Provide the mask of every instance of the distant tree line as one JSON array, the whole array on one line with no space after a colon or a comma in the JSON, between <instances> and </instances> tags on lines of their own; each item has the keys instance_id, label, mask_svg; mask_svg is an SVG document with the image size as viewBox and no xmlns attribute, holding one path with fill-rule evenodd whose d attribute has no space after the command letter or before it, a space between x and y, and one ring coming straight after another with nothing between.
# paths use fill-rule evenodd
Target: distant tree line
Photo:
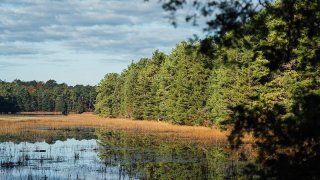
<instances>
[{"instance_id":1,"label":"distant tree line","mask_svg":"<svg viewBox=\"0 0 320 180\"><path fill-rule=\"evenodd\" d=\"M25 82L20 80L16 80L12 82L6 82L0 80L0 113L32 112L36 111L55 112L62 112L63 114L67 114L70 112L82 113L83 112L93 111L96 94L94 86L82 86L84 85L69 86L64 83L60 84L53 80L49 80L45 83L40 81L31 81Z\"/></svg>"}]
</instances>

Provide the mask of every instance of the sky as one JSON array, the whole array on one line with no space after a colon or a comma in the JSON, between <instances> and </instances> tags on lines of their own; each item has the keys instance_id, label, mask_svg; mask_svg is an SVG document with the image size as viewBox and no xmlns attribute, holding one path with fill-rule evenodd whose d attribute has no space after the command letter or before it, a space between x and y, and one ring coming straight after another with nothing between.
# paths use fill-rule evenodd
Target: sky
<instances>
[{"instance_id":1,"label":"sky","mask_svg":"<svg viewBox=\"0 0 320 180\"><path fill-rule=\"evenodd\" d=\"M136 62L141 58L150 57L156 49L168 53L174 48L177 43L192 37L193 34L200 34L202 29L183 23L174 28L169 22L168 13L163 11L157 0L146 3L141 0L1 0L0 5L0 80L11 81L17 79L28 81L32 80L43 81L53 79L60 83L64 82L70 85L80 84L87 85L95 85L108 73L114 72L119 73L126 68L132 61Z\"/></svg>"}]
</instances>

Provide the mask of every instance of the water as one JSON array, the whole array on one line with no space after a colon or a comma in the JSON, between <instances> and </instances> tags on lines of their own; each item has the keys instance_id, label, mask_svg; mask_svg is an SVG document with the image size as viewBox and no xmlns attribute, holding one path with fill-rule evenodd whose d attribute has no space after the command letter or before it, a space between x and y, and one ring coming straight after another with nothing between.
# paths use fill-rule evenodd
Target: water
<instances>
[{"instance_id":1,"label":"water","mask_svg":"<svg viewBox=\"0 0 320 180\"><path fill-rule=\"evenodd\" d=\"M57 133L50 133L51 137L46 136L42 138L38 136L37 141L30 141L27 136L20 137L19 141L12 141L12 137L6 142L2 136L2 141L0 144L0 179L6 180L15 179L124 179L223 179L227 178L232 179L236 179L239 175L239 165L235 165L234 161L230 161L226 152L220 148L214 147L205 147L190 143L176 143L168 139L160 139L155 136L150 135L132 134L121 132L116 132L99 129L90 133L83 131L87 135L79 136L80 130L76 133L71 131L61 137L61 132Z\"/></svg>"},{"instance_id":2,"label":"water","mask_svg":"<svg viewBox=\"0 0 320 180\"><path fill-rule=\"evenodd\" d=\"M110 166L107 168L97 155L97 144L96 140L82 140L68 139L64 141L57 141L53 144L49 144L45 142L28 143L28 142L15 143L9 142L0 143L0 158L1 164L0 175L0 179L76 179L118 179L117 171L118 167L114 167Z\"/></svg>"}]
</instances>

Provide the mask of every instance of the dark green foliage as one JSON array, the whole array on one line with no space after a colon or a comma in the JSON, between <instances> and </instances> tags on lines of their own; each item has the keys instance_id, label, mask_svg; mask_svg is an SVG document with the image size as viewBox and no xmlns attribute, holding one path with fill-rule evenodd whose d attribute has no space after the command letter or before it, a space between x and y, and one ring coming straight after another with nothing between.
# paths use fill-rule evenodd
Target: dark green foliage
<instances>
[{"instance_id":1,"label":"dark green foliage","mask_svg":"<svg viewBox=\"0 0 320 180\"><path fill-rule=\"evenodd\" d=\"M27 112L39 111L58 112L62 112L63 114L67 114L70 112L74 112L81 113L87 111L93 111L93 106L95 99L96 94L95 91L95 87L78 85L74 86L68 86L65 84L57 84L55 80L50 80L45 83L35 81L25 82L18 80L11 82L12 83L0 81L0 97L1 101L0 106L0 113L13 113L22 111Z\"/></svg>"},{"instance_id":2,"label":"dark green foliage","mask_svg":"<svg viewBox=\"0 0 320 180\"><path fill-rule=\"evenodd\" d=\"M9 97L0 97L0 112L3 113L7 114L8 113L15 113L19 111L20 110L17 104L18 104L15 98Z\"/></svg>"},{"instance_id":3,"label":"dark green foliage","mask_svg":"<svg viewBox=\"0 0 320 180\"><path fill-rule=\"evenodd\" d=\"M55 110L59 112L61 112L65 115L68 114L67 101L66 103L65 96L63 95L58 96L56 99L56 101L55 106L56 104Z\"/></svg>"},{"instance_id":4,"label":"dark green foliage","mask_svg":"<svg viewBox=\"0 0 320 180\"><path fill-rule=\"evenodd\" d=\"M320 100L319 83L316 91L312 90L305 92L296 92L292 100L292 107L289 112L283 104L277 103L272 105L266 102L261 102L250 108L246 106L239 106L234 108L232 117L235 121L235 126L229 139L236 149L242 144L241 137L245 134L252 133L255 138L255 144L259 150L258 153L257 162L263 165L263 169L253 169L250 173L256 173L265 178L276 177L279 179L318 179L320 170L319 166L320 156L320 135L319 131L320 125Z\"/></svg>"},{"instance_id":5,"label":"dark green foliage","mask_svg":"<svg viewBox=\"0 0 320 180\"><path fill-rule=\"evenodd\" d=\"M170 121L181 124L203 124L208 117L207 112L206 100L208 96L207 91L207 86L211 66L207 56L199 53L200 46L189 44L184 42L176 46L178 47L168 56L157 51L153 55L152 59L142 59L136 63L132 63L121 75L109 74L102 80L97 88L96 113L106 116L119 116L130 117L136 119L154 119ZM115 113L114 110L120 107L120 111Z\"/></svg>"},{"instance_id":6,"label":"dark green foliage","mask_svg":"<svg viewBox=\"0 0 320 180\"><path fill-rule=\"evenodd\" d=\"M187 21L197 22L197 18L204 17L207 24L205 30L215 32L215 36L193 44L187 43L181 43L155 68L151 66L153 59L143 59L131 65L122 75L121 98L122 115L139 119L155 119L169 121L181 124L193 124L216 125L222 127L229 125L233 128L229 139L234 148L238 148L242 144L243 137L248 134L255 138L253 144L257 149L258 154L256 162L262 166L248 167L247 172L259 174L261 178L272 179L319 179L320 160L319 156L320 148L319 129L320 69L320 0L278 0L274 1L262 0L258 2L251 0L240 1L236 0L225 1L169 0L161 1L164 9L175 14L181 7L195 8L194 14L186 17Z\"/></svg>"},{"instance_id":7,"label":"dark green foliage","mask_svg":"<svg viewBox=\"0 0 320 180\"><path fill-rule=\"evenodd\" d=\"M100 82L96 89L98 94L97 95L96 100L97 98L97 102L95 106L95 113L110 117L115 117L119 115L120 104L117 100L116 92L116 87L118 82L119 76L118 74L113 73L105 76L104 80Z\"/></svg>"},{"instance_id":8,"label":"dark green foliage","mask_svg":"<svg viewBox=\"0 0 320 180\"><path fill-rule=\"evenodd\" d=\"M179 22L177 16L186 13L179 13L179 10L184 8L188 9L187 14L184 18L186 22L190 23L193 25L198 25L205 22L203 30L207 32L212 33L216 36L217 39L222 36L227 32L233 31L236 33L236 37L241 37L243 30L243 24L247 23L264 7L268 6L269 3L275 1L273 0L210 0L206 1L196 0L158 0L161 2L163 10L170 12L169 18L172 25L177 26Z\"/></svg>"},{"instance_id":9,"label":"dark green foliage","mask_svg":"<svg viewBox=\"0 0 320 180\"><path fill-rule=\"evenodd\" d=\"M206 118L206 113L207 85L210 69L206 68L206 57L198 53L199 46L194 46L186 43L182 43L176 47L166 60L160 70L159 77L160 78L159 82L158 97L160 101L159 111L161 112L161 119L169 120L181 124L202 124Z\"/></svg>"},{"instance_id":10,"label":"dark green foliage","mask_svg":"<svg viewBox=\"0 0 320 180\"><path fill-rule=\"evenodd\" d=\"M247 134L251 134L255 138L253 144L257 149L258 155L256 162L262 165L262 168L252 169L252 173L259 173L263 178L288 179L319 179L320 145L319 133L320 75L319 71L320 45L320 6L319 1L290 0L277 1L262 12L263 22L260 26L264 26L264 32L256 32L260 39L251 38L249 42L254 46L245 49L257 54L248 60L250 65L240 64L241 72L254 67L256 62L263 60L261 68L250 73L256 82L252 86L246 87L248 93L238 99L223 107L228 109L228 115L221 119L226 122L233 124L234 128L229 139L236 149L243 143L242 138ZM235 90L239 92L245 85L233 86L218 86L228 92ZM233 82L241 83L248 75ZM242 37L248 40L248 36L256 35L252 34ZM228 68L232 66L224 64L223 67ZM234 94L230 99L234 99Z\"/></svg>"}]
</instances>

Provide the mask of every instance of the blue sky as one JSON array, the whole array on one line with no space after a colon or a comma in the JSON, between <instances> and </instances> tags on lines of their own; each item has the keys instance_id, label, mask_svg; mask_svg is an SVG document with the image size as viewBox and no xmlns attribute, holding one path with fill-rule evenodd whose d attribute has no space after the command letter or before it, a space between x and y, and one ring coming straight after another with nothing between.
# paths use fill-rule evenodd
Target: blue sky
<instances>
[{"instance_id":1,"label":"blue sky","mask_svg":"<svg viewBox=\"0 0 320 180\"><path fill-rule=\"evenodd\" d=\"M172 27L167 18L168 14L162 10L157 0L146 3L141 0L1 0L0 5L0 80L12 81L13 79L46 81L53 78L60 83L65 82L71 85L80 84L85 84L95 85L103 78L106 73L115 72L119 73L132 62L144 57L150 57L153 51L158 49L167 53L178 43L189 38L194 34L200 34L202 29L182 23L176 28Z\"/></svg>"}]
</instances>

